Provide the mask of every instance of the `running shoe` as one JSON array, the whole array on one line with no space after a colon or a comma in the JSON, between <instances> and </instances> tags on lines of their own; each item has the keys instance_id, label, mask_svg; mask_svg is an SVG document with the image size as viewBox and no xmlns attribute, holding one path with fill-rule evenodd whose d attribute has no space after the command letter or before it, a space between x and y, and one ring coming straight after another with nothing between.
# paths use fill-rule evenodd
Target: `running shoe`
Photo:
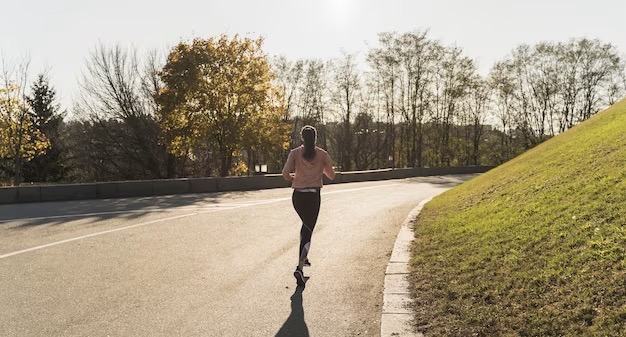
<instances>
[{"instance_id":1,"label":"running shoe","mask_svg":"<svg viewBox=\"0 0 626 337\"><path fill-rule=\"evenodd\" d=\"M303 272L300 268L296 268L296 269L294 272L294 276L296 279L298 287L299 286L304 286L305 284L305 278L303 274Z\"/></svg>"}]
</instances>

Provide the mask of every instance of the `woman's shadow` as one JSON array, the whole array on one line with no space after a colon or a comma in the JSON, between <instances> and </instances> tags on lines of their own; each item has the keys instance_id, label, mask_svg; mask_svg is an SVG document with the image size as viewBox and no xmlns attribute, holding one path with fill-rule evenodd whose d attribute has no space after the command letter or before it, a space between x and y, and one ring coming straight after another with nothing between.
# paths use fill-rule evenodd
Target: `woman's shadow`
<instances>
[{"instance_id":1,"label":"woman's shadow","mask_svg":"<svg viewBox=\"0 0 626 337\"><path fill-rule=\"evenodd\" d=\"M304 286L298 286L291 297L291 312L289 316L275 336L276 337L309 337L308 329L304 318L304 314L302 298L302 293L304 289Z\"/></svg>"}]
</instances>

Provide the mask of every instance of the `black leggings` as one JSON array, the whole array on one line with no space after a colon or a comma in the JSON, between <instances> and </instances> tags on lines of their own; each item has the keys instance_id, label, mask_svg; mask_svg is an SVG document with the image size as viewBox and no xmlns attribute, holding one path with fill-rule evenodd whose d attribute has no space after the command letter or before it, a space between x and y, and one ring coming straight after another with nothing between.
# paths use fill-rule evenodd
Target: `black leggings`
<instances>
[{"instance_id":1,"label":"black leggings","mask_svg":"<svg viewBox=\"0 0 626 337\"><path fill-rule=\"evenodd\" d=\"M302 227L300 233L299 266L301 268L304 261L306 260L310 247L312 233L316 224L320 208L320 191L312 192L299 192L294 190L292 197L292 201L294 208L302 221Z\"/></svg>"}]
</instances>

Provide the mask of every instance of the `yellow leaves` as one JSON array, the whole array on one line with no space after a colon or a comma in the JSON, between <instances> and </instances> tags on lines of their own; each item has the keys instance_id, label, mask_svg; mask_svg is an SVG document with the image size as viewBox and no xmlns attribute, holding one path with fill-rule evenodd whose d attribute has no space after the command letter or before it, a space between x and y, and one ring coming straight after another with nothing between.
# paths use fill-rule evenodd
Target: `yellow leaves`
<instances>
[{"instance_id":1,"label":"yellow leaves","mask_svg":"<svg viewBox=\"0 0 626 337\"><path fill-rule=\"evenodd\" d=\"M167 138L172 139L168 145L170 151L180 152L178 147L214 143L221 149L237 149L244 143L248 132L254 132L252 127L258 122L258 117L264 115L271 103L272 87L269 61L266 55L261 49L262 39L239 38L236 34L232 39L225 35L205 39L197 38L189 42L182 42L173 48L160 75L165 85L156 100L161 106L160 124Z\"/></svg>"},{"instance_id":2,"label":"yellow leaves","mask_svg":"<svg viewBox=\"0 0 626 337\"><path fill-rule=\"evenodd\" d=\"M10 84L0 89L0 157L15 159L20 158L24 160L29 161L37 155L44 154L50 146L49 140L40 131L36 129L30 116L28 108L25 102L19 99L19 88L14 85Z\"/></svg>"},{"instance_id":3,"label":"yellow leaves","mask_svg":"<svg viewBox=\"0 0 626 337\"><path fill-rule=\"evenodd\" d=\"M248 166L241 160L237 160L234 165L229 171L229 175L232 176L243 176L248 174Z\"/></svg>"},{"instance_id":4,"label":"yellow leaves","mask_svg":"<svg viewBox=\"0 0 626 337\"><path fill-rule=\"evenodd\" d=\"M158 121L162 131L162 143L166 144L169 153L180 156L187 156L191 153L198 158L205 157L198 151L210 151L210 158L221 162L220 174L245 174L249 169L238 157L237 151L245 149L247 154L254 153L265 160L282 161L283 151L288 148L291 126L287 123L288 113L283 99L284 93L272 84L273 75L268 58L261 48L263 39L242 38L236 35L231 38L225 35L204 39L199 38L180 43L171 50L166 63L159 75L164 85L155 99L159 105Z\"/></svg>"}]
</instances>

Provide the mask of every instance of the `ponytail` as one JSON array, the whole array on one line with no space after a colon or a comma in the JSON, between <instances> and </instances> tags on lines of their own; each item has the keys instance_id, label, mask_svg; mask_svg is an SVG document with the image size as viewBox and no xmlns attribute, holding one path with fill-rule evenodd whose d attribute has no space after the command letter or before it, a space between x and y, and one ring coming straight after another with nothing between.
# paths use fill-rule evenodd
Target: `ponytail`
<instances>
[{"instance_id":1,"label":"ponytail","mask_svg":"<svg viewBox=\"0 0 626 337\"><path fill-rule=\"evenodd\" d=\"M302 128L301 132L301 136L304 143L304 152L303 157L307 160L311 160L316 157L315 144L317 135L316 130L313 126L307 125Z\"/></svg>"}]
</instances>

